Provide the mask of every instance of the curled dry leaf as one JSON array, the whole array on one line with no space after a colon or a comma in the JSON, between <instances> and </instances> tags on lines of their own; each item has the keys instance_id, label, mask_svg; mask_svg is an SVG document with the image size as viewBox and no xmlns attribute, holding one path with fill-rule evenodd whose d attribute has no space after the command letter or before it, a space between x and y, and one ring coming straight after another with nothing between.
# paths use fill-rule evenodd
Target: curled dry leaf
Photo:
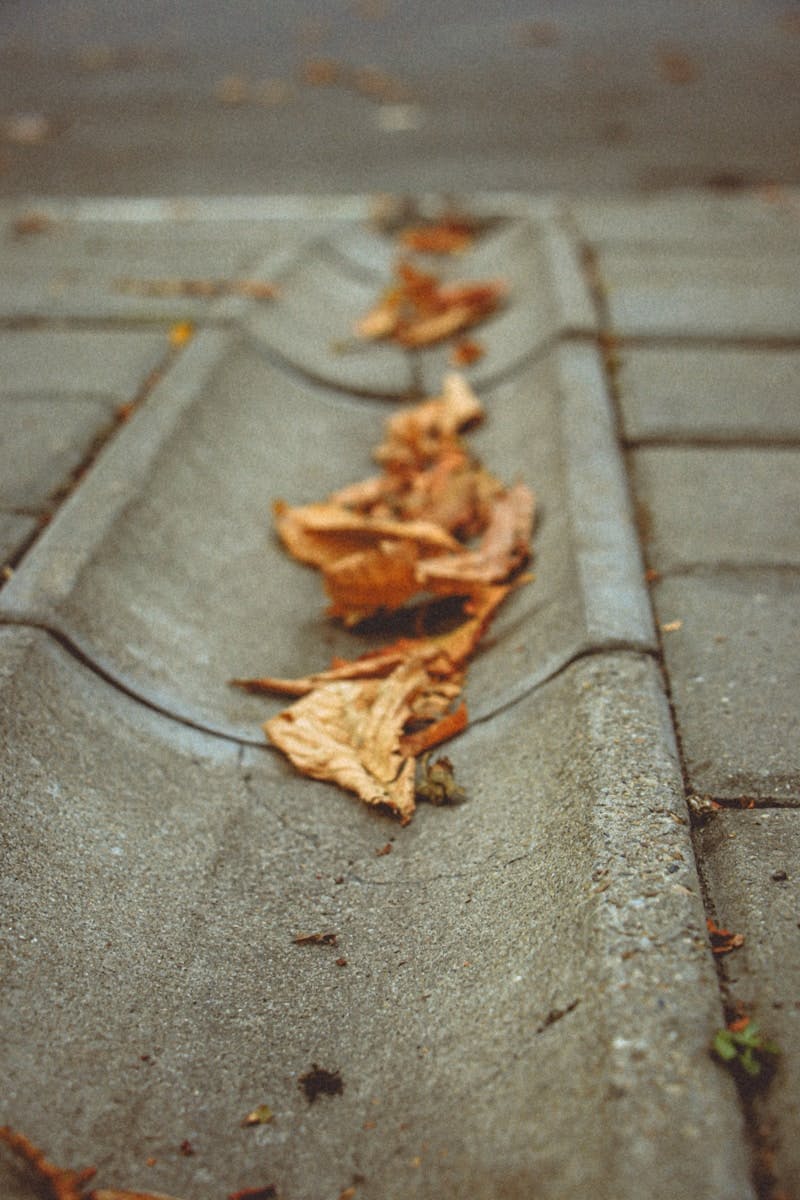
<instances>
[{"instance_id":1,"label":"curled dry leaf","mask_svg":"<svg viewBox=\"0 0 800 1200\"><path fill-rule=\"evenodd\" d=\"M386 808L407 824L415 809L415 758L465 729L468 709L460 700L466 666L498 606L516 585L513 581L528 558L534 508L534 496L523 483L508 489L467 453L458 433L483 415L477 396L459 375L446 377L442 394L392 415L375 455L384 473L339 490L324 502L293 508L281 502L274 507L278 534L291 555L320 569L331 604L328 613L351 626L377 614L392 614L422 591L430 597L415 611L418 631L448 604L448 628L404 637L352 660L337 660L327 669L295 680L268 676L231 681L250 692L275 692L298 697L294 704L263 724L266 735L304 775L336 783L370 805ZM478 536L480 540L473 548L464 539Z\"/></svg>"},{"instance_id":2,"label":"curled dry leaf","mask_svg":"<svg viewBox=\"0 0 800 1200\"><path fill-rule=\"evenodd\" d=\"M508 286L501 280L454 283L442 283L435 274L423 271L407 261L401 261L396 268L396 279L379 300L356 324L355 334L365 340L390 339L405 347L418 348L440 342L479 323L496 310L506 297Z\"/></svg>"}]
</instances>

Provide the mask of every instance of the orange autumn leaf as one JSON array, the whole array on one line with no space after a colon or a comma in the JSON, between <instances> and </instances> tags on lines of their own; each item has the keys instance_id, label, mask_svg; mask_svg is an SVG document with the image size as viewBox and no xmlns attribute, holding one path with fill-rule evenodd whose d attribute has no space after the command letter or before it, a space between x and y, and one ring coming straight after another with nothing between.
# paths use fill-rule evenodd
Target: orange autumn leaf
<instances>
[{"instance_id":1,"label":"orange autumn leaf","mask_svg":"<svg viewBox=\"0 0 800 1200\"><path fill-rule=\"evenodd\" d=\"M402 261L396 267L396 280L382 295L374 306L356 322L355 335L366 340L391 339L406 347L415 348L438 343L482 321L497 309L506 297L507 287L503 280L476 281L444 284L435 275L421 270L410 263Z\"/></svg>"},{"instance_id":2,"label":"orange autumn leaf","mask_svg":"<svg viewBox=\"0 0 800 1200\"><path fill-rule=\"evenodd\" d=\"M462 590L504 581L528 559L534 512L534 496L525 484L517 484L514 488L494 499L489 523L478 548L419 562L417 577L420 584L440 594L460 594Z\"/></svg>"},{"instance_id":3,"label":"orange autumn leaf","mask_svg":"<svg viewBox=\"0 0 800 1200\"><path fill-rule=\"evenodd\" d=\"M481 344L473 339L462 339L453 345L450 356L450 364L455 367L463 367L470 366L481 359L485 352Z\"/></svg>"},{"instance_id":4,"label":"orange autumn leaf","mask_svg":"<svg viewBox=\"0 0 800 1200\"><path fill-rule=\"evenodd\" d=\"M406 248L414 252L441 255L449 255L461 253L471 248L474 240L474 235L470 222L453 218L444 218L433 224L407 227L400 235L400 242Z\"/></svg>"},{"instance_id":5,"label":"orange autumn leaf","mask_svg":"<svg viewBox=\"0 0 800 1200\"><path fill-rule=\"evenodd\" d=\"M324 568L350 554L391 539L413 543L432 554L457 549L458 542L438 525L428 521L405 522L358 513L332 502L314 504L293 508L279 502L275 506L276 526L280 537L291 554L301 561Z\"/></svg>"},{"instance_id":6,"label":"orange autumn leaf","mask_svg":"<svg viewBox=\"0 0 800 1200\"><path fill-rule=\"evenodd\" d=\"M401 742L403 752L410 756L416 757L465 729L468 722L467 705L463 703L455 710L446 714L423 729L404 736Z\"/></svg>"},{"instance_id":7,"label":"orange autumn leaf","mask_svg":"<svg viewBox=\"0 0 800 1200\"><path fill-rule=\"evenodd\" d=\"M417 592L419 586L416 574L419 552L413 542L382 540L376 547L358 551L339 559L324 569L325 590L332 601L327 613L334 617L342 617L347 623L354 624L377 609L391 611L398 608Z\"/></svg>"},{"instance_id":8,"label":"orange autumn leaf","mask_svg":"<svg viewBox=\"0 0 800 1200\"><path fill-rule=\"evenodd\" d=\"M253 693L271 693L302 696L327 683L351 680L362 680L385 676L410 657L425 663L430 675L437 680L437 687L441 689L441 678L451 676L471 657L496 610L511 590L511 585L485 588L464 603L464 620L455 628L447 633L416 638L402 638L381 649L367 652L355 660L338 660L330 669L294 679L266 676L247 679L240 678L231 680L231 684Z\"/></svg>"},{"instance_id":9,"label":"orange autumn leaf","mask_svg":"<svg viewBox=\"0 0 800 1200\"><path fill-rule=\"evenodd\" d=\"M741 947L744 943L744 935L717 926L712 918L707 918L706 922L713 954L718 955L726 954Z\"/></svg>"},{"instance_id":10,"label":"orange autumn leaf","mask_svg":"<svg viewBox=\"0 0 800 1200\"><path fill-rule=\"evenodd\" d=\"M522 483L508 489L469 454L458 435L483 414L477 397L463 378L453 373L445 378L442 394L393 414L375 454L383 473L339 489L325 501L293 508L280 501L275 506L276 529L285 547L298 560L319 568L331 603L328 614L351 626L377 613L392 614L403 609L402 619L419 632L447 620L448 630L401 637L381 649L368 651L352 661L336 659L329 668L298 679L264 676L230 681L251 693L274 692L295 697L297 701L262 726L268 738L306 776L340 785L370 805L384 807L407 824L415 810L415 758L467 727L467 706L452 707L463 689L466 667L496 610L516 584L513 579L529 556L534 504L533 494ZM406 604L420 592L429 592L429 599L411 610ZM422 798L434 794L420 785ZM451 780L451 794L462 793Z\"/></svg>"},{"instance_id":11,"label":"orange autumn leaf","mask_svg":"<svg viewBox=\"0 0 800 1200\"><path fill-rule=\"evenodd\" d=\"M428 678L424 666L417 660L402 661L386 678L339 681L321 684L293 705L265 723L264 730L269 738L301 772L316 779L334 782L357 795L368 805L387 807L407 823L414 811L414 760L403 755L400 745L403 729L411 714L411 696L426 685Z\"/></svg>"}]
</instances>

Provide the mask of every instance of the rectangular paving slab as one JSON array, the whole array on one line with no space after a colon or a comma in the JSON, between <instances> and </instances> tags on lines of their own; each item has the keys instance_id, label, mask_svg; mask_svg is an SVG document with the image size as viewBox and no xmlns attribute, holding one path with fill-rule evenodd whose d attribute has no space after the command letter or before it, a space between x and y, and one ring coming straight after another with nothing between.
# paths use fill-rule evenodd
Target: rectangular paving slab
<instances>
[{"instance_id":1,"label":"rectangular paving slab","mask_svg":"<svg viewBox=\"0 0 800 1200\"><path fill-rule=\"evenodd\" d=\"M663 628L663 646L690 787L698 794L724 798L747 797L782 802L800 802L800 714L797 703L797 681L800 674L800 572L761 570L667 578L654 587L656 611Z\"/></svg>"},{"instance_id":2,"label":"rectangular paving slab","mask_svg":"<svg viewBox=\"0 0 800 1200\"><path fill-rule=\"evenodd\" d=\"M707 1050L721 1013L667 709L654 663L635 654L589 656L504 711L473 725L450 749L468 798L456 808L422 808L406 830L329 786L301 778L267 748L247 751L150 712L79 664L42 631L0 630L0 703L10 739L3 784L3 1120L24 1130L60 1162L100 1164L102 1185L163 1191L197 1200L268 1185L297 1200L339 1195L351 1185L364 1200L447 1197L639 1200L643 1177L652 1199L751 1200L750 1168L735 1087ZM27 1196L22 1178L3 1155L0 1178L7 1200ZM243 1129L242 1119L259 1104L270 1105L270 1123ZM336 945L297 945L298 934L335 933Z\"/></svg>"},{"instance_id":3,"label":"rectangular paving slab","mask_svg":"<svg viewBox=\"0 0 800 1200\"><path fill-rule=\"evenodd\" d=\"M775 350L752 347L625 345L619 351L621 362L618 379L624 436L628 442L681 441L773 443L800 440L800 406L797 402L797 381L800 370L800 350Z\"/></svg>"},{"instance_id":4,"label":"rectangular paving slab","mask_svg":"<svg viewBox=\"0 0 800 1200\"><path fill-rule=\"evenodd\" d=\"M701 838L703 870L717 915L718 924L744 936L744 945L721 958L720 964L731 1006L738 1006L756 1021L763 1035L778 1043L780 1056L774 1078L751 1098L762 1147L762 1170L773 1186L791 1197L800 1181L800 1148L796 1134L800 1121L800 960L798 926L800 906L800 811L719 812L703 828Z\"/></svg>"},{"instance_id":5,"label":"rectangular paving slab","mask_svg":"<svg viewBox=\"0 0 800 1200\"><path fill-rule=\"evenodd\" d=\"M0 331L0 359L3 363L0 396L67 395L96 398L100 397L121 403L132 399L139 391L149 375L165 358L168 348L166 333L107 329L80 329L39 328Z\"/></svg>"},{"instance_id":6,"label":"rectangular paving slab","mask_svg":"<svg viewBox=\"0 0 800 1200\"><path fill-rule=\"evenodd\" d=\"M647 552L652 566L663 572L684 571L699 564L749 566L765 565L800 566L800 450L787 447L689 447L639 448L630 457L634 485L645 530Z\"/></svg>"},{"instance_id":7,"label":"rectangular paving slab","mask_svg":"<svg viewBox=\"0 0 800 1200\"><path fill-rule=\"evenodd\" d=\"M684 337L688 338L791 339L800 338L800 297L796 283L800 267L800 224L793 240L766 253L763 246L739 246L735 254L715 252L704 246L688 248L673 244L600 247L597 253L598 273L606 296L611 327L621 335Z\"/></svg>"},{"instance_id":8,"label":"rectangular paving slab","mask_svg":"<svg viewBox=\"0 0 800 1200\"><path fill-rule=\"evenodd\" d=\"M277 368L247 341L210 332L199 336L114 441L0 596L0 610L7 620L45 624L59 631L113 678L156 705L202 726L260 743L259 725L269 711L263 700L227 686L229 678L267 674L291 676L325 668L333 656L354 657L376 643L324 619L325 599L317 575L288 558L272 532L271 506L277 498L296 504L324 498L335 489L375 472L371 456L392 408L383 403L358 401ZM533 582L513 593L492 626L491 646L472 665L468 701L476 717L503 706L591 647L624 645L653 649L653 632L599 358L589 347L565 345L484 394L486 423L470 437L472 447L489 469L505 481L524 480L537 492L539 506Z\"/></svg>"}]
</instances>

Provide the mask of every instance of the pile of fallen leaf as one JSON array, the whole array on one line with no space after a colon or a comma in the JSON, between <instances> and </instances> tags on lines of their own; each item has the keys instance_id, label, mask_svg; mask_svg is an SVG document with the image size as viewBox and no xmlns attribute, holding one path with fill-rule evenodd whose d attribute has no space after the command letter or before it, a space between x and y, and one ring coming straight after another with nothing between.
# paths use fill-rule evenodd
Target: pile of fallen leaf
<instances>
[{"instance_id":1,"label":"pile of fallen leaf","mask_svg":"<svg viewBox=\"0 0 800 1200\"><path fill-rule=\"evenodd\" d=\"M456 704L464 685L466 667L497 608L519 581L519 573L529 558L535 499L526 484L504 485L467 451L460 432L483 418L482 404L464 379L454 372L445 378L442 394L397 412L387 422L385 438L374 453L382 473L337 491L323 502L296 507L275 503L277 532L291 556L320 570L330 602L328 615L352 627L374 617L408 616L408 602L415 601L416 629L428 629L445 610L449 620L442 630L401 637L352 661L337 659L327 670L295 680L267 677L232 681L247 690L298 696L298 701L263 725L267 736L301 772L316 779L335 782L371 805L384 806L407 823L413 814L417 795L446 802L457 793L446 758L438 761L420 785L416 784L416 758L467 726L466 705Z\"/></svg>"},{"instance_id":2,"label":"pile of fallen leaf","mask_svg":"<svg viewBox=\"0 0 800 1200\"><path fill-rule=\"evenodd\" d=\"M507 285L500 279L444 283L433 273L421 269L409 261L402 260L397 264L395 281L384 292L377 302L356 324L356 336L368 340L390 340L406 348L419 348L441 342L475 326L495 311L507 296ZM440 225L432 228L407 231L404 236L408 247L441 253L454 253L459 248L466 248L467 231L455 225Z\"/></svg>"}]
</instances>

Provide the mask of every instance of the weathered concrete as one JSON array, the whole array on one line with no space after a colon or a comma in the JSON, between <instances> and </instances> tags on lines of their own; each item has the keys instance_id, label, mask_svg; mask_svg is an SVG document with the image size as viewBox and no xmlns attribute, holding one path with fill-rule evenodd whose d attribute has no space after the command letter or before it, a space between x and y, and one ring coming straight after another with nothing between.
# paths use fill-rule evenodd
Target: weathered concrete
<instances>
[{"instance_id":1,"label":"weathered concrete","mask_svg":"<svg viewBox=\"0 0 800 1200\"><path fill-rule=\"evenodd\" d=\"M160 707L213 730L260 742L264 701L225 685L230 677L262 674L295 675L322 668L334 654L351 657L366 649L363 637L323 622L324 597L316 574L292 561L270 535L272 501L306 503L370 473L386 410L311 387L274 368L236 339L206 334L200 335L106 452L80 491L59 515L0 597L0 611L8 618L45 624L61 631L113 677ZM540 501L534 582L511 596L492 627L492 654L477 657L469 677L477 716L501 707L589 648L624 645L654 648L653 631L642 585L640 561L597 356L590 349L566 347L486 394L486 425L471 437L476 453L500 478L530 480Z\"/></svg>"},{"instance_id":2,"label":"weathered concrete","mask_svg":"<svg viewBox=\"0 0 800 1200\"><path fill-rule=\"evenodd\" d=\"M0 251L3 270L0 282L0 316L7 318L72 318L163 323L186 319L224 321L241 314L246 305L242 297L207 298L182 295L147 295L146 285L151 282L231 279L239 277L269 281L305 236L304 230L294 230L290 221L265 223L236 219L226 229L215 227L214 221L197 224L191 207L165 206L175 214L170 222L134 221L123 210L115 220L113 211L91 220L91 205L38 205L34 201L29 208L6 206L3 213L6 236ZM39 211L52 222L39 234L15 238L13 231L19 218Z\"/></svg>"},{"instance_id":3,"label":"weathered concrete","mask_svg":"<svg viewBox=\"0 0 800 1200\"><path fill-rule=\"evenodd\" d=\"M4 564L30 536L36 527L36 520L32 517L4 512L0 512L0 559Z\"/></svg>"},{"instance_id":4,"label":"weathered concrete","mask_svg":"<svg viewBox=\"0 0 800 1200\"><path fill-rule=\"evenodd\" d=\"M687 253L713 248L715 253L736 256L743 246L749 254L759 250L768 252L776 247L797 247L797 193L790 190L764 188L727 195L696 191L676 191L633 198L625 196L569 199L569 209L577 231L595 247L640 245L663 249L671 247Z\"/></svg>"},{"instance_id":5,"label":"weathered concrete","mask_svg":"<svg viewBox=\"0 0 800 1200\"><path fill-rule=\"evenodd\" d=\"M657 616L664 626L663 645L689 782L695 792L723 798L752 797L782 801L800 801L800 714L797 703L797 682L800 663L800 573L762 570L665 579L654 587Z\"/></svg>"},{"instance_id":6,"label":"weathered concrete","mask_svg":"<svg viewBox=\"0 0 800 1200\"><path fill-rule=\"evenodd\" d=\"M80 465L96 438L113 425L114 418L107 403L101 400L69 397L10 399L0 398L0 507L33 511L43 509L54 488L67 481L72 471Z\"/></svg>"},{"instance_id":7,"label":"weathered concrete","mask_svg":"<svg viewBox=\"0 0 800 1200\"><path fill-rule=\"evenodd\" d=\"M693 339L713 337L759 339L800 337L800 298L795 284L800 270L800 230L792 243L773 246L768 254L763 246L739 247L735 256L701 247L685 248L673 244L611 247L601 247L598 256L611 321L618 332L625 335L682 337Z\"/></svg>"},{"instance_id":8,"label":"weathered concrete","mask_svg":"<svg viewBox=\"0 0 800 1200\"><path fill-rule=\"evenodd\" d=\"M640 448L631 457L632 472L646 538L647 554L653 566L664 572L682 571L698 564L750 566L770 564L800 566L800 450L782 447L748 448Z\"/></svg>"},{"instance_id":9,"label":"weathered concrete","mask_svg":"<svg viewBox=\"0 0 800 1200\"><path fill-rule=\"evenodd\" d=\"M620 350L619 391L624 436L628 442L639 443L651 441L776 443L800 439L800 406L797 402L797 381L800 370L800 352L724 346L650 346L625 346Z\"/></svg>"},{"instance_id":10,"label":"weathered concrete","mask_svg":"<svg viewBox=\"0 0 800 1200\"><path fill-rule=\"evenodd\" d=\"M798 952L798 912L800 908L800 811L747 811L718 813L702 830L701 842L703 869L720 925L744 935L744 946L722 957L721 966L731 1005L738 1004L755 1019L762 1033L778 1043L781 1053L776 1075L764 1093L753 1100L767 1165L773 1164L774 1186L792 1196L800 1182L800 1148L796 1134L800 1121L800 1094L797 1083L800 1067L800 956Z\"/></svg>"},{"instance_id":11,"label":"weathered concrete","mask_svg":"<svg viewBox=\"0 0 800 1200\"><path fill-rule=\"evenodd\" d=\"M151 372L161 364L169 347L165 334L149 332L134 333L111 329L98 330L24 329L0 332L0 358L3 364L0 397L53 394L106 399L119 402L130 400L137 394Z\"/></svg>"},{"instance_id":12,"label":"weathered concrete","mask_svg":"<svg viewBox=\"0 0 800 1200\"><path fill-rule=\"evenodd\" d=\"M470 729L450 750L469 799L457 809L423 809L404 832L329 786L301 779L266 749L247 753L150 713L78 666L42 632L1 632L4 719L10 736L4 787L5 1012L3 1117L46 1144L56 1160L102 1163L103 1181L211 1200L235 1187L272 1184L301 1200L336 1194L354 1182L364 1198L511 1196L634 1198L646 1176L649 1196L741 1200L752 1195L740 1116L731 1080L708 1056L708 1042L721 1017L666 705L652 663L632 655L602 656L577 664L530 697ZM341 1073L343 1093L307 1104L297 1079L314 1064ZM243 1115L266 1101L276 1115L266 1127L241 1129ZM338 947L296 946L295 935L335 929ZM0 1167L8 1200L26 1195L4 1160ZM196 1153L180 1155L186 1138Z\"/></svg>"}]
</instances>

